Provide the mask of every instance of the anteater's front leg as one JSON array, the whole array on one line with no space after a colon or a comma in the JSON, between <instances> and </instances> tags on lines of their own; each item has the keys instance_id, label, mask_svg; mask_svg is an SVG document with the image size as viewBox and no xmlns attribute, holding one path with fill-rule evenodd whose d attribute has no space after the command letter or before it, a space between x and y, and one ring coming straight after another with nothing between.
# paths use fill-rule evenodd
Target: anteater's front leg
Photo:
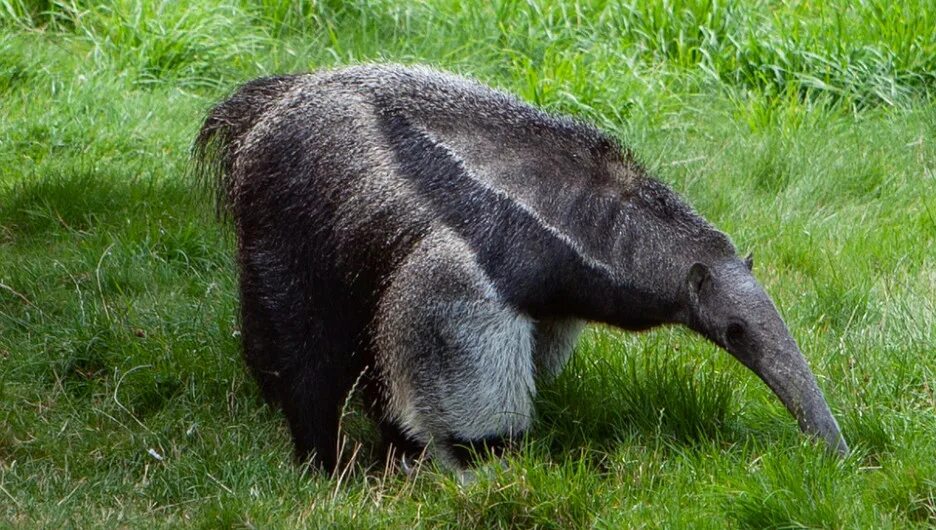
<instances>
[{"instance_id":1,"label":"anteater's front leg","mask_svg":"<svg viewBox=\"0 0 936 530\"><path fill-rule=\"evenodd\" d=\"M553 379L559 375L566 366L574 351L580 335L585 326L585 321L566 317L565 319L545 319L537 322L535 334L534 360L536 372L541 381Z\"/></svg>"},{"instance_id":2,"label":"anteater's front leg","mask_svg":"<svg viewBox=\"0 0 936 530\"><path fill-rule=\"evenodd\" d=\"M377 341L379 366L387 391L386 420L395 422L411 439L426 445L429 456L444 466L460 470L466 463L461 447L514 437L526 430L531 422L534 391L532 353L534 328L531 319L506 304L467 246L450 233L443 232L426 238L396 272L379 308Z\"/></svg>"}]
</instances>

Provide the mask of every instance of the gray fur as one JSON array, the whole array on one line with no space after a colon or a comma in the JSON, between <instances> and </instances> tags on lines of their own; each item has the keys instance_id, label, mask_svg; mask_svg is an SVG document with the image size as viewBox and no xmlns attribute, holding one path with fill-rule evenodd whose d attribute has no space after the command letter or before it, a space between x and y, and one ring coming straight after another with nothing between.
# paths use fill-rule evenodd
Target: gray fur
<instances>
[{"instance_id":1,"label":"gray fur","mask_svg":"<svg viewBox=\"0 0 936 530\"><path fill-rule=\"evenodd\" d=\"M537 376L542 379L551 379L557 377L563 370L572 355L580 334L586 323L581 320L566 318L564 319L548 319L537 322L534 334L534 348L533 357Z\"/></svg>"},{"instance_id":2,"label":"gray fur","mask_svg":"<svg viewBox=\"0 0 936 530\"><path fill-rule=\"evenodd\" d=\"M253 81L210 111L195 145L202 172L218 177L219 210L230 213L237 227L245 356L266 397L284 407L301 458L314 455L326 469L336 465L337 408L358 376L366 370L371 405L391 443L428 447L441 462L456 466L456 443L516 436L530 425L536 377L553 377L565 366L584 321L597 321L636 331L671 322L685 324L721 345L764 378L798 418L803 429L823 436L841 450L846 447L812 376L778 314L727 237L695 213L676 194L650 176L617 141L586 124L548 114L473 81L424 68L389 65L368 65ZM728 328L747 332L748 342L725 339Z\"/></svg>"}]
</instances>

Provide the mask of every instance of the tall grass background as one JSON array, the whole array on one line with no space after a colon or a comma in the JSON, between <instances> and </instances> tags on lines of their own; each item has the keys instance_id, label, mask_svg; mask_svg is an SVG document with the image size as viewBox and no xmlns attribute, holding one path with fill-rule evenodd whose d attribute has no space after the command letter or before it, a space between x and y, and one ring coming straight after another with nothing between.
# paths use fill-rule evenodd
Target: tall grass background
<instances>
[{"instance_id":1,"label":"tall grass background","mask_svg":"<svg viewBox=\"0 0 936 530\"><path fill-rule=\"evenodd\" d=\"M528 1L460 2L210 0L203 2L55 1L0 0L0 522L12 526L400 527L899 527L936 525L936 116L936 5L931 1ZM833 459L798 433L795 422L760 381L724 353L680 328L633 335L594 325L586 333L568 371L539 390L537 425L508 459L467 489L431 467L408 479L373 455L373 427L353 405L345 413L348 466L335 478L304 474L290 459L290 441L280 414L264 405L239 360L232 237L187 176L189 146L205 110L248 78L367 61L426 63L476 77L547 109L588 119L623 140L647 166L756 258L755 273L779 304L855 450L847 460Z\"/></svg>"}]
</instances>

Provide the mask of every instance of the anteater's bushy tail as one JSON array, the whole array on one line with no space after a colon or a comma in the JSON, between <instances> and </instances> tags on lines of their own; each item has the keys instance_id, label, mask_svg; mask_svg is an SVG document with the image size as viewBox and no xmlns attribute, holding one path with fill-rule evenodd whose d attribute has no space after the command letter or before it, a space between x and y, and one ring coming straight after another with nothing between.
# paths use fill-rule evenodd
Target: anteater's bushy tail
<instances>
[{"instance_id":1,"label":"anteater's bushy tail","mask_svg":"<svg viewBox=\"0 0 936 530\"><path fill-rule=\"evenodd\" d=\"M257 79L249 82L238 88L232 96L213 107L208 113L199 131L192 148L192 157L194 164L194 171L200 183L210 188L215 193L217 213L221 216L228 212L234 193L233 169L235 160L247 134L263 114L270 109L272 103L293 86L296 78L292 76L277 76Z\"/></svg>"}]
</instances>

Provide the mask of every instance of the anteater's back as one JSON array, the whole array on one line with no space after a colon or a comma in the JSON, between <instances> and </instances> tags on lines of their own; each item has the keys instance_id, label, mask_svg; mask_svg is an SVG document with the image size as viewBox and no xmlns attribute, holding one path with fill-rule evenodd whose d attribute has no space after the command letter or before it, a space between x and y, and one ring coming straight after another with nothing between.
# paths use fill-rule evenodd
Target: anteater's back
<instances>
[{"instance_id":1,"label":"anteater's back","mask_svg":"<svg viewBox=\"0 0 936 530\"><path fill-rule=\"evenodd\" d=\"M289 226L288 238L302 238L335 261L336 266L359 281L379 276L434 225L455 226L465 238L485 246L494 254L507 252L490 234L496 226L513 226L519 232L553 228L579 241L586 251L601 256L608 246L593 234L607 234L616 222L617 199L625 193L634 174L615 142L589 126L548 115L508 95L459 77L423 68L368 65L302 75L262 79L246 85L210 113L197 145L219 149L221 195L245 238L251 239L245 230L272 231ZM505 219L513 210L525 211L524 219ZM522 244L521 238L512 238L511 247Z\"/></svg>"}]
</instances>

